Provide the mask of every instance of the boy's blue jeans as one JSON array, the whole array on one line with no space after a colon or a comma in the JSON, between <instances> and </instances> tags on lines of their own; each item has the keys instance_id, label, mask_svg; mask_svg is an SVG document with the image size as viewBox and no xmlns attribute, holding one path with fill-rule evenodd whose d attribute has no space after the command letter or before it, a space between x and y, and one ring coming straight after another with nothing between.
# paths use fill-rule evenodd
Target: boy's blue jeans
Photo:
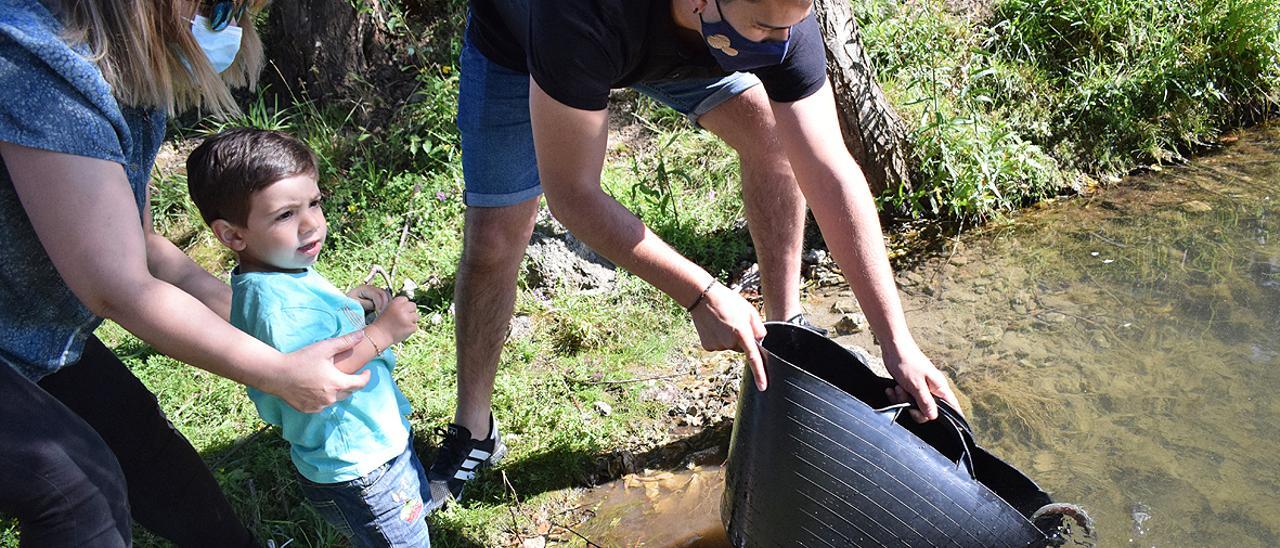
<instances>
[{"instance_id":1,"label":"boy's blue jeans","mask_svg":"<svg viewBox=\"0 0 1280 548\"><path fill-rule=\"evenodd\" d=\"M350 539L355 547L430 547L426 518L430 491L425 471L411 444L404 452L361 478L333 484L318 484L298 476L300 486L306 498L322 517Z\"/></svg>"}]
</instances>

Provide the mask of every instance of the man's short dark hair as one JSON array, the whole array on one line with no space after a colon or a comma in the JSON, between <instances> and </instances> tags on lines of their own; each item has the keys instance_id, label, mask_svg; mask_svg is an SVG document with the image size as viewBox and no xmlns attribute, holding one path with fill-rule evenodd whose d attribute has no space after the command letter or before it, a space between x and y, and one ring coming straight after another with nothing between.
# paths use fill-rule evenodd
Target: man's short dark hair
<instances>
[{"instance_id":1,"label":"man's short dark hair","mask_svg":"<svg viewBox=\"0 0 1280 548\"><path fill-rule=\"evenodd\" d=\"M317 161L313 153L301 140L282 132L249 128L238 128L222 132L207 139L193 151L187 160L187 179L189 195L208 225L219 219L242 226L247 223L251 195L282 179L305 174L318 175Z\"/></svg>"}]
</instances>

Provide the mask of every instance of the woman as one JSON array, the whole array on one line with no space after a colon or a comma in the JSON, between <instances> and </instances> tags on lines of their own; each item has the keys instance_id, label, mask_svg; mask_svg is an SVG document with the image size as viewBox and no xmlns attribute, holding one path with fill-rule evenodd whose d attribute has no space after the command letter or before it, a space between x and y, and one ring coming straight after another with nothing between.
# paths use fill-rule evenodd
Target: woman
<instances>
[{"instance_id":1,"label":"woman","mask_svg":"<svg viewBox=\"0 0 1280 548\"><path fill-rule=\"evenodd\" d=\"M229 326L230 288L195 265L174 245L151 231L145 190L167 116L192 107L219 114L236 110L228 86L254 84L262 64L261 47L250 20L265 0L195 2L191 0L0 0L0 409L0 513L18 518L23 546L129 546L132 519L180 545L241 546L253 543L195 450L166 420L154 397L91 332L107 317L169 356L276 395L301 411L317 411L364 385L368 377L345 375L332 367L333 357L359 342L358 335L327 341L284 355Z\"/></svg>"}]
</instances>

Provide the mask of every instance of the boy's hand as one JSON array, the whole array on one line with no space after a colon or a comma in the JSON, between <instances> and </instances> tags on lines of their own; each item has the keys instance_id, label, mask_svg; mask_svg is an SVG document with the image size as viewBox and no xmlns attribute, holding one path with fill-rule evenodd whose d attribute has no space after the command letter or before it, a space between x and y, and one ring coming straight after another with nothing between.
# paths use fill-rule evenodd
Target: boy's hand
<instances>
[{"instance_id":1,"label":"boy's hand","mask_svg":"<svg viewBox=\"0 0 1280 548\"><path fill-rule=\"evenodd\" d=\"M388 342L379 340L375 342L381 345L385 342L387 346L398 343L406 339L416 330L419 316L416 304L405 297L399 296L393 299L370 326L392 339Z\"/></svg>"},{"instance_id":2,"label":"boy's hand","mask_svg":"<svg viewBox=\"0 0 1280 548\"><path fill-rule=\"evenodd\" d=\"M350 290L346 295L360 302L365 312L376 312L381 313L391 299L390 293L383 289L367 284L362 284Z\"/></svg>"}]
</instances>

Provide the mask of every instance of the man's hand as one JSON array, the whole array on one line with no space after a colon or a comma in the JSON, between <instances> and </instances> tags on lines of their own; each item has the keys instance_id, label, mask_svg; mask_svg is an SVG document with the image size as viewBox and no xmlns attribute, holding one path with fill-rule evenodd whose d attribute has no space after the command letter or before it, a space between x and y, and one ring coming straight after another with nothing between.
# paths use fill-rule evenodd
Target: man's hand
<instances>
[{"instance_id":1,"label":"man's hand","mask_svg":"<svg viewBox=\"0 0 1280 548\"><path fill-rule=\"evenodd\" d=\"M370 373L366 371L357 375L347 375L334 367L335 359L346 354L365 337L360 330L347 335L314 343L304 348L285 355L282 363L277 369L277 374L270 377L270 385L258 387L279 397L298 411L306 413L316 413L331 405L348 397L353 392L363 387L369 380Z\"/></svg>"},{"instance_id":2,"label":"man's hand","mask_svg":"<svg viewBox=\"0 0 1280 548\"><path fill-rule=\"evenodd\" d=\"M390 339L389 341L379 340L374 341L382 348L401 342L406 339L417 330L419 317L417 305L402 295L394 298L386 308L370 326L383 334Z\"/></svg>"},{"instance_id":3,"label":"man's hand","mask_svg":"<svg viewBox=\"0 0 1280 548\"><path fill-rule=\"evenodd\" d=\"M745 354L748 366L752 369L758 390L764 391L768 386L759 343L765 336L766 330L756 309L736 292L716 282L710 288L692 310L692 318L704 349L711 351L736 350Z\"/></svg>"},{"instance_id":4,"label":"man's hand","mask_svg":"<svg viewBox=\"0 0 1280 548\"><path fill-rule=\"evenodd\" d=\"M936 419L938 415L937 405L934 399L935 395L942 398L956 411L960 411L959 403L951 389L946 377L919 349L915 343L911 342L895 350L886 346L884 350L884 358L887 369L899 384L886 390L886 395L895 403L915 402L919 408L908 410L915 422L921 423Z\"/></svg>"},{"instance_id":5,"label":"man's hand","mask_svg":"<svg viewBox=\"0 0 1280 548\"><path fill-rule=\"evenodd\" d=\"M381 314L391 300L391 296L389 292L383 289L367 284L363 284L354 288L347 292L348 296L360 302L365 313L374 312Z\"/></svg>"}]
</instances>

